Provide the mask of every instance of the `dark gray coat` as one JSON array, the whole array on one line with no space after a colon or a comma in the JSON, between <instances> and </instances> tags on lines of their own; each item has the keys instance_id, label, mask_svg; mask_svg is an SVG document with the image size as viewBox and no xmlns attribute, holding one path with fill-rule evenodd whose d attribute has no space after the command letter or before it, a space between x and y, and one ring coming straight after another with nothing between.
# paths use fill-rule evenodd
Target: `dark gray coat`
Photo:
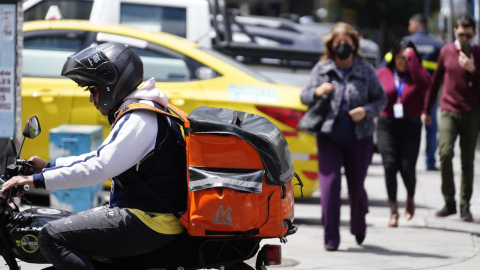
<instances>
[{"instance_id":1,"label":"dark gray coat","mask_svg":"<svg viewBox=\"0 0 480 270\"><path fill-rule=\"evenodd\" d=\"M379 81L374 68L371 64L355 56L352 72L346 77L347 103L349 110L359 107L364 107L367 116L362 120L355 123L355 133L358 140L366 137L372 135L375 129L374 118L377 117L387 104L387 99L383 87ZM315 101L314 94L316 88L325 82L329 82L335 85L335 89L332 91L330 105L326 119L321 128L321 133L330 133L334 122L340 110L343 94L344 85L342 74L333 60L319 61L314 67L311 72L308 84L303 90L301 94L301 100L303 104L311 106Z\"/></svg>"}]
</instances>

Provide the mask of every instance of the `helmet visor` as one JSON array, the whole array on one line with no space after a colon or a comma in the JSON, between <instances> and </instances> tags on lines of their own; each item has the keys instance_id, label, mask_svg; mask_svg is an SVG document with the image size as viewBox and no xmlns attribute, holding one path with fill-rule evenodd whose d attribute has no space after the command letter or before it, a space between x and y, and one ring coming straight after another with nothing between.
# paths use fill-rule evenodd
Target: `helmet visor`
<instances>
[{"instance_id":1,"label":"helmet visor","mask_svg":"<svg viewBox=\"0 0 480 270\"><path fill-rule=\"evenodd\" d=\"M98 46L96 43L92 44L92 45L76 54L74 57L75 61L84 66L85 68L90 69L96 69L101 65L104 63L109 61L108 59L103 52Z\"/></svg>"}]
</instances>

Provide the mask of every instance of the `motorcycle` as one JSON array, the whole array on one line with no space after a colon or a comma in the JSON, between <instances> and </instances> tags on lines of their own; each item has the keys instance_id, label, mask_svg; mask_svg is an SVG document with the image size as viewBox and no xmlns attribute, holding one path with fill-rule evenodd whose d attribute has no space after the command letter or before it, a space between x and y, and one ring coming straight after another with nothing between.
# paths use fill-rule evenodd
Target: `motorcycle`
<instances>
[{"instance_id":1,"label":"motorcycle","mask_svg":"<svg viewBox=\"0 0 480 270\"><path fill-rule=\"evenodd\" d=\"M245 262L256 255L255 270L266 270L266 266L281 264L281 245L266 244L261 247L262 238L232 237L192 237L185 233L165 246L149 253L134 256L111 258L89 257L95 268L108 270L117 269L154 269L161 268L181 270L207 268L242 270L253 270L253 268ZM49 263L42 254L38 245L38 235L41 230L48 222L69 216L73 213L58 209L50 208L31 208L20 212L18 205L13 200L20 191L27 191L31 188L27 185L10 188L5 193L6 197L0 197L0 254L4 259L11 270L20 270L16 258L29 263L45 264ZM30 175L34 174L33 164L29 161L20 159L20 153L26 138L33 139L40 134L41 130L38 119L35 115L27 121L23 134L23 139L17 154L13 140L10 139L5 152L5 172L0 181L1 185L16 175ZM299 227L293 226L285 236L279 239L282 243L286 243L286 236L295 234ZM44 269L56 269L51 266ZM21 197L28 202L24 196Z\"/></svg>"}]
</instances>

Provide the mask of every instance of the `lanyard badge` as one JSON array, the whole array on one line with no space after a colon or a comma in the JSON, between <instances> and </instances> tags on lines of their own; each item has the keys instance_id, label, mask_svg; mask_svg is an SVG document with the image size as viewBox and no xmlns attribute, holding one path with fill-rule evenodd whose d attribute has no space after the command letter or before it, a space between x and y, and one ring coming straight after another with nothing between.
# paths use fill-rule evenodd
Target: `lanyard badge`
<instances>
[{"instance_id":1,"label":"lanyard badge","mask_svg":"<svg viewBox=\"0 0 480 270\"><path fill-rule=\"evenodd\" d=\"M403 77L401 82L399 82L398 75L396 69L394 69L394 80L397 93L397 101L393 106L394 117L397 118L402 118L404 115L403 109L403 105L401 102L401 98L406 79L407 79L408 74L406 73Z\"/></svg>"}]
</instances>

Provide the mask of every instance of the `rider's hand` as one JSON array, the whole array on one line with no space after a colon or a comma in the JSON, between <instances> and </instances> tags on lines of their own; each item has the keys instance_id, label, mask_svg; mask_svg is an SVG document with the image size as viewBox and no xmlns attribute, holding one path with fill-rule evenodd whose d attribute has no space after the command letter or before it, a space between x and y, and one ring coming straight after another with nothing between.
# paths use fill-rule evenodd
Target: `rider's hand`
<instances>
[{"instance_id":1,"label":"rider's hand","mask_svg":"<svg viewBox=\"0 0 480 270\"><path fill-rule=\"evenodd\" d=\"M35 173L39 173L42 172L43 169L47 167L47 162L39 157L38 156L34 156L29 159L33 164L33 168L34 166Z\"/></svg>"},{"instance_id":2,"label":"rider's hand","mask_svg":"<svg viewBox=\"0 0 480 270\"><path fill-rule=\"evenodd\" d=\"M1 192L2 192L1 196L5 198L7 194L4 194L4 192L13 187L19 185L24 185L29 184L30 188L34 188L33 180L33 176L17 176L13 177L9 180L5 182L2 186ZM24 190L16 193L16 195L20 197L24 194Z\"/></svg>"}]
</instances>

